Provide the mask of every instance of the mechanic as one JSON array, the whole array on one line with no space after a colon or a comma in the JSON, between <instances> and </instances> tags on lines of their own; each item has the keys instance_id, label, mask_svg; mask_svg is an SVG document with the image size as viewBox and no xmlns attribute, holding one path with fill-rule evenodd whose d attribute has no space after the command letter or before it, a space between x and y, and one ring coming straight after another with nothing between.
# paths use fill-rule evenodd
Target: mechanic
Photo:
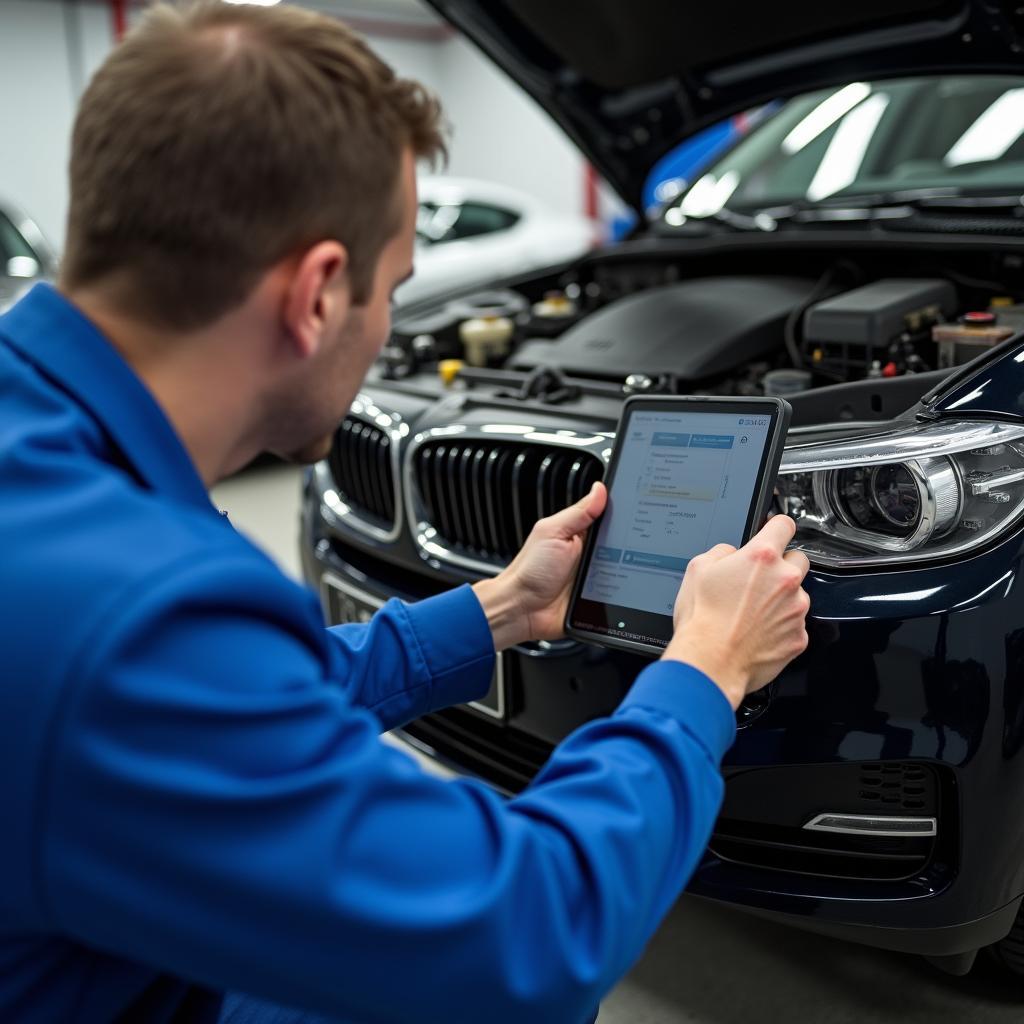
<instances>
[{"instance_id":1,"label":"mechanic","mask_svg":"<svg viewBox=\"0 0 1024 1024\"><path fill-rule=\"evenodd\" d=\"M585 725L559 746L532 786L508 802L477 781L437 779L378 737L382 730L486 693L497 649L559 634L584 532L604 507L604 487L536 526L519 555L501 575L410 606L392 600L367 624L325 629L315 595L286 578L212 507L207 488L267 449L301 462L320 458L388 334L390 293L411 272L416 212L414 162L443 152L439 106L419 85L399 78L339 22L301 9L203 4L187 8L155 7L99 70L83 97L73 133L68 237L59 287L38 286L0 320L0 516L3 682L0 693L0 793L7 823L0 922L0 1019L14 1021L257 1021L318 1014L345 1021L581 1022L639 955L698 863L723 796L719 762L734 737L734 708L806 646L805 556L785 550L795 527L777 516L742 550L719 546L692 562L676 605L676 634L662 659L644 670L614 715Z\"/></svg>"}]
</instances>

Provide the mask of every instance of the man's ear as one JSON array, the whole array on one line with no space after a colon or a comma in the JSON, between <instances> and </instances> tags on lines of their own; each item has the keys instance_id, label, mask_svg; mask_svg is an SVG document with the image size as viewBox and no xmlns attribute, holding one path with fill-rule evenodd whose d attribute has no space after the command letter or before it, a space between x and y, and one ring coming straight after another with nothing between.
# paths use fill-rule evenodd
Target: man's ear
<instances>
[{"instance_id":1,"label":"man's ear","mask_svg":"<svg viewBox=\"0 0 1024 1024\"><path fill-rule=\"evenodd\" d=\"M283 318L286 333L300 358L308 358L314 355L319 349L326 325L339 323L345 318L351 305L348 281L348 256L346 248L338 241L321 241L304 252L294 267L284 299Z\"/></svg>"}]
</instances>

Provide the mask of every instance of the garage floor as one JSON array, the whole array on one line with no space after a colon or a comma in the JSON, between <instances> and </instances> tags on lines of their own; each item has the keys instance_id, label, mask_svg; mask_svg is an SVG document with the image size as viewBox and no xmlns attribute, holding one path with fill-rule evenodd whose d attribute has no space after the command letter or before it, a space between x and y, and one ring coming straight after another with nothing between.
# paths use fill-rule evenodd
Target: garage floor
<instances>
[{"instance_id":1,"label":"garage floor","mask_svg":"<svg viewBox=\"0 0 1024 1024\"><path fill-rule=\"evenodd\" d=\"M984 963L967 980L942 976L914 957L886 953L798 932L691 898L684 898L670 915L637 966L604 1002L599 1024L667 1024L674 1021L707 1024L771 1024L799 1019L800 1024L851 1024L941 1022L960 1024L1020 1022L1024 1013L1024 990L1002 982ZM264 547L286 571L298 576L299 470L272 465L250 470L215 489L214 502L229 513L234 524Z\"/></svg>"}]
</instances>

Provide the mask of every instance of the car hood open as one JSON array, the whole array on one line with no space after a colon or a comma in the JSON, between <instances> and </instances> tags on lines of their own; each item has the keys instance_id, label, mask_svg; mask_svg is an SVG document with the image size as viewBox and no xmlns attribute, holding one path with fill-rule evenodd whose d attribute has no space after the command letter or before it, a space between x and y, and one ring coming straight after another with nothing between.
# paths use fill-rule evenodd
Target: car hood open
<instances>
[{"instance_id":1,"label":"car hood open","mask_svg":"<svg viewBox=\"0 0 1024 1024\"><path fill-rule=\"evenodd\" d=\"M685 137L725 117L774 99L832 85L911 74L1020 72L1024 66L1024 16L1019 0L862 0L855 4L830 4L815 0L792 0L777 4L751 4L746 0L556 0L426 0L522 86L555 119L620 196L639 213L643 183L656 160Z\"/></svg>"}]
</instances>

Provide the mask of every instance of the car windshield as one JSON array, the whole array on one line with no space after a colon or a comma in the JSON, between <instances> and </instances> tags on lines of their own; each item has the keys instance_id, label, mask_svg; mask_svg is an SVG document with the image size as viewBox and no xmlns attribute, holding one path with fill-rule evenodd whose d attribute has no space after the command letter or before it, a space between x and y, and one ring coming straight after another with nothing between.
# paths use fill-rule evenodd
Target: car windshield
<instances>
[{"instance_id":1,"label":"car windshield","mask_svg":"<svg viewBox=\"0 0 1024 1024\"><path fill-rule=\"evenodd\" d=\"M662 211L669 226L690 219L735 213L746 214L786 205L834 204L843 198L933 189L945 194L987 194L1024 191L1024 77L962 76L933 78L908 78L871 83L858 82L793 98L698 177L682 195Z\"/></svg>"}]
</instances>

